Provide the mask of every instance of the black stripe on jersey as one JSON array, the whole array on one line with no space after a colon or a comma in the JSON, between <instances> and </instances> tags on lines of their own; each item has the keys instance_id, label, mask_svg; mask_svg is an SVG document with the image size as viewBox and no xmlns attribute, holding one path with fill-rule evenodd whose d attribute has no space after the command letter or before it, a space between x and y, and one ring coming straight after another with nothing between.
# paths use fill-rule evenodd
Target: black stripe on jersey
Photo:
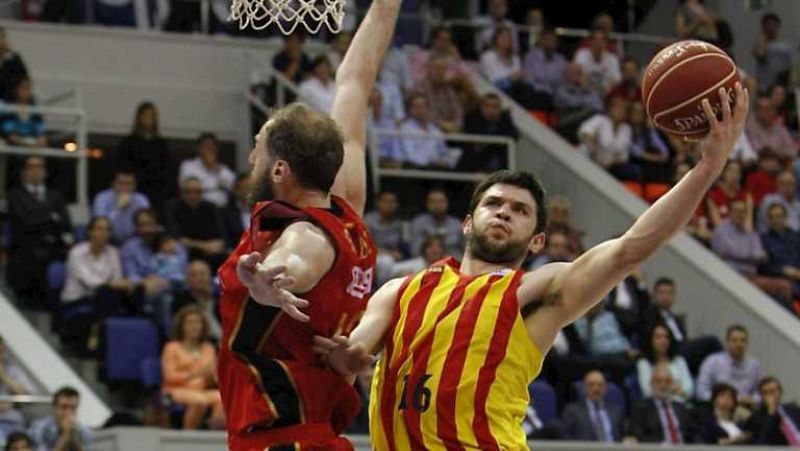
<instances>
[{"instance_id":1,"label":"black stripe on jersey","mask_svg":"<svg viewBox=\"0 0 800 451\"><path fill-rule=\"evenodd\" d=\"M261 385L272 401L278 413L278 418L270 427L281 427L298 424L302 421L299 396L289 375L282 365L275 360L258 352L258 346L272 329L282 310L278 308L260 305L252 299L248 297L238 333L233 341L231 350L250 365L256 369L261 380Z\"/></svg>"}]
</instances>

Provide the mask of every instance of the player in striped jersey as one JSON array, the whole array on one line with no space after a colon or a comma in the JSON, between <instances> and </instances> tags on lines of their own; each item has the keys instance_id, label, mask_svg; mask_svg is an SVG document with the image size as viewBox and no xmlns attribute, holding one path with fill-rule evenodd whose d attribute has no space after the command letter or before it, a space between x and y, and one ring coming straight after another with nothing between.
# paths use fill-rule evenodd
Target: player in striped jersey
<instances>
[{"instance_id":1,"label":"player in striped jersey","mask_svg":"<svg viewBox=\"0 0 800 451\"><path fill-rule=\"evenodd\" d=\"M349 337L315 337L315 345L334 369L345 375L353 375L373 363L372 353L383 350L373 383L370 405L370 430L375 450L500 450L528 450L521 424L529 401L527 387L538 374L544 357L560 329L578 318L602 299L622 279L682 229L721 172L736 141L741 134L749 106L747 92L737 85L735 107L725 91L719 93L724 106L721 119L717 119L707 99L702 104L711 124L711 133L703 140L704 157L689 174L636 221L622 237L600 244L571 263L551 263L527 274L519 269L528 252L539 252L545 241L546 208L544 191L534 177L524 172L498 171L477 186L462 228L468 240L462 263L450 258L406 279L390 281L372 296L363 319Z\"/></svg>"}]
</instances>

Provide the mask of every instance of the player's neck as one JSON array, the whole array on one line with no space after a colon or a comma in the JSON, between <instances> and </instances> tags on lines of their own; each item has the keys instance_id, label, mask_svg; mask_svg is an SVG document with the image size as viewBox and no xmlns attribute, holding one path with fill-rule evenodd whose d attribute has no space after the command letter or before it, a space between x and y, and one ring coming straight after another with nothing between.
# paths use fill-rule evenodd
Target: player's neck
<instances>
[{"instance_id":1,"label":"player's neck","mask_svg":"<svg viewBox=\"0 0 800 451\"><path fill-rule=\"evenodd\" d=\"M296 189L286 195L280 196L276 196L277 199L285 202L300 208L312 207L317 208L330 208L331 204L329 195L315 190Z\"/></svg>"},{"instance_id":2,"label":"player's neck","mask_svg":"<svg viewBox=\"0 0 800 451\"><path fill-rule=\"evenodd\" d=\"M474 276L495 272L508 269L516 269L515 265L504 264L500 263L490 263L470 255L469 252L465 252L459 271L463 274Z\"/></svg>"}]
</instances>

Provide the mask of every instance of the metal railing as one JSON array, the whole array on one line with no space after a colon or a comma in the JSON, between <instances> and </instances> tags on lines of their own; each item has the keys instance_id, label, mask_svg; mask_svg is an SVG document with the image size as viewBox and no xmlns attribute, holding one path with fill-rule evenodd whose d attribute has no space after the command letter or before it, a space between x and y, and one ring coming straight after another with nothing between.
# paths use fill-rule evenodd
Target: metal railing
<instances>
[{"instance_id":1,"label":"metal railing","mask_svg":"<svg viewBox=\"0 0 800 451\"><path fill-rule=\"evenodd\" d=\"M0 145L0 154L8 154L28 156L34 155L44 157L73 159L77 160L76 169L77 197L78 204L83 207L88 206L88 153L87 148L88 140L87 117L84 109L77 107L68 107L8 104L0 104L0 113L16 113L23 112L27 114L36 114L66 118L72 118L76 129L69 135L74 135L74 146L67 149L9 144L7 143ZM61 93L55 101L59 101L69 97ZM81 105L80 96L76 96L77 104Z\"/></svg>"},{"instance_id":2,"label":"metal railing","mask_svg":"<svg viewBox=\"0 0 800 451\"><path fill-rule=\"evenodd\" d=\"M44 395L0 395L0 403L30 404L50 404L52 401L52 396Z\"/></svg>"},{"instance_id":3,"label":"metal railing","mask_svg":"<svg viewBox=\"0 0 800 451\"><path fill-rule=\"evenodd\" d=\"M468 144L500 144L506 146L507 164L509 169L516 169L516 141L510 138L501 136L492 136L460 133L440 134L434 134L411 132L382 128L372 128L369 132L370 149L368 153L372 172L374 193L380 192L380 178L384 176L400 178L477 182L486 177L484 173L435 170L381 167L378 147L381 137L388 137L396 139L406 138L428 140L440 140L446 142L460 142ZM469 157L470 148L463 149L461 158Z\"/></svg>"}]
</instances>

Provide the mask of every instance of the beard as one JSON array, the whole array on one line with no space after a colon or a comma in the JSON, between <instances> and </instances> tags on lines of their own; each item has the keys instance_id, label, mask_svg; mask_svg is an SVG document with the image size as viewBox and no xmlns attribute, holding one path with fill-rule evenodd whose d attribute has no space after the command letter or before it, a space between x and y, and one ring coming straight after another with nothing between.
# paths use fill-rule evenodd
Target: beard
<instances>
[{"instance_id":1,"label":"beard","mask_svg":"<svg viewBox=\"0 0 800 451\"><path fill-rule=\"evenodd\" d=\"M274 190L271 182L265 174L260 174L255 177L252 188L247 196L247 200L250 207L261 201L274 200Z\"/></svg>"},{"instance_id":2,"label":"beard","mask_svg":"<svg viewBox=\"0 0 800 451\"><path fill-rule=\"evenodd\" d=\"M508 265L520 263L526 256L528 252L528 246L530 239L525 240L498 242L490 240L488 233L476 231L473 227L473 233L467 235L466 252L472 257L493 264L504 264Z\"/></svg>"}]
</instances>

